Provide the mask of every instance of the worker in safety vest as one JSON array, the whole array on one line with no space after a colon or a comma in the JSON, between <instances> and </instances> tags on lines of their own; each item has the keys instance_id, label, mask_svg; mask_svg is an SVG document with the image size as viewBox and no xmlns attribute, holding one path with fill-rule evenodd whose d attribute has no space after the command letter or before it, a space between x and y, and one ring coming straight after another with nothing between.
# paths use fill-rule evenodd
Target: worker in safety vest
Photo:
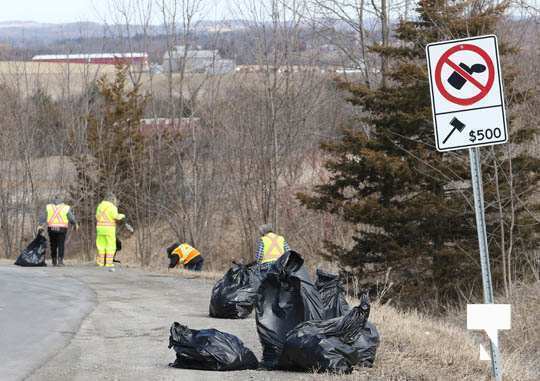
<instances>
[{"instance_id":1,"label":"worker in safety vest","mask_svg":"<svg viewBox=\"0 0 540 381\"><path fill-rule=\"evenodd\" d=\"M117 206L118 202L114 194L109 193L105 198L98 206L96 210L96 243L97 249L96 264L101 267L103 266L108 267L110 271L114 271L114 266L113 259L116 252L116 226L117 222L125 219L125 215L118 212Z\"/></svg>"},{"instance_id":2,"label":"worker in safety vest","mask_svg":"<svg viewBox=\"0 0 540 381\"><path fill-rule=\"evenodd\" d=\"M201 271L203 266L204 260L202 256L198 250L194 248L190 245L186 243L181 244L178 242L169 247L167 250L168 257L170 260L169 268L173 268L178 266L179 264L183 264L185 269L192 271Z\"/></svg>"},{"instance_id":3,"label":"worker in safety vest","mask_svg":"<svg viewBox=\"0 0 540 381\"><path fill-rule=\"evenodd\" d=\"M265 271L269 269L272 264L282 255L286 252L290 250L290 248L284 237L274 233L272 224L266 224L259 227L259 230L262 237L259 239L258 250L256 256L256 260L261 271Z\"/></svg>"},{"instance_id":4,"label":"worker in safety vest","mask_svg":"<svg viewBox=\"0 0 540 381\"><path fill-rule=\"evenodd\" d=\"M43 230L46 223L49 237L51 257L53 266L64 266L64 251L67 232L70 224L75 227L75 231L79 229L74 215L70 206L64 203L61 196L56 195L51 203L47 204L45 210L40 214L38 231Z\"/></svg>"}]
</instances>

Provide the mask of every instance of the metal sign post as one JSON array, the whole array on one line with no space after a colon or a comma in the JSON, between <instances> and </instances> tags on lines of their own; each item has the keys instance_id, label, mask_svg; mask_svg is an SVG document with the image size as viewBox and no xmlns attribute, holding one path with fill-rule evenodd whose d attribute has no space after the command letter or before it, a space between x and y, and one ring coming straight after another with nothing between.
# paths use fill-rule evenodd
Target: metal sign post
<instances>
[{"instance_id":1,"label":"metal sign post","mask_svg":"<svg viewBox=\"0 0 540 381\"><path fill-rule=\"evenodd\" d=\"M484 304L493 304L494 301L490 265L484 209L484 203L482 179L480 155L479 148L475 147L469 149L472 188L473 188L475 211L480 255L480 259L482 275L484 300ZM491 358L493 374L497 381L502 381L502 375L501 358L498 344L490 340L491 348Z\"/></svg>"},{"instance_id":2,"label":"metal sign post","mask_svg":"<svg viewBox=\"0 0 540 381\"><path fill-rule=\"evenodd\" d=\"M426 46L426 57L428 66L436 149L442 152L468 148L470 156L471 177L474 199L485 305L494 303L485 219L480 154L478 147L506 143L508 138L502 81L497 39L495 35L489 35L456 40L436 42ZM493 372L496 381L502 381L502 368L497 334L489 333L491 345L491 357Z\"/></svg>"}]
</instances>

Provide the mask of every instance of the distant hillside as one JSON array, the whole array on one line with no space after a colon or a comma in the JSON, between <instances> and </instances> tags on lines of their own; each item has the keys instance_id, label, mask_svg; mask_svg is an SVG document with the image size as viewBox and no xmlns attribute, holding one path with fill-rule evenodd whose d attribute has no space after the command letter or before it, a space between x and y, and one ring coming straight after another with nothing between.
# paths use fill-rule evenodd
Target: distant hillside
<instances>
[{"instance_id":1,"label":"distant hillside","mask_svg":"<svg viewBox=\"0 0 540 381\"><path fill-rule=\"evenodd\" d=\"M41 23L30 21L7 21L5 22L0 22L0 41L7 42L16 47L22 44L36 46L53 42L64 39L73 39L103 36L107 29L105 25L91 22L80 22L61 24L53 24Z\"/></svg>"},{"instance_id":2,"label":"distant hillside","mask_svg":"<svg viewBox=\"0 0 540 381\"><path fill-rule=\"evenodd\" d=\"M26 46L29 42L34 45L51 43L61 41L76 39L96 38L105 36L109 37L119 33L123 27L122 25L110 25L94 22L78 22L58 24L42 23L31 21L16 21L6 21L0 22L0 42L9 43L15 46L19 46L23 42ZM196 29L199 33L210 32L227 32L245 29L246 22L241 20L233 20L215 21L207 20L196 23ZM152 36L163 34L166 30L160 25L154 25L149 27L146 33ZM142 25L131 25L130 28L131 35L141 34L145 32Z\"/></svg>"},{"instance_id":3,"label":"distant hillside","mask_svg":"<svg viewBox=\"0 0 540 381\"><path fill-rule=\"evenodd\" d=\"M32 21L0 21L0 28L39 28L46 27L51 25L53 24L40 23Z\"/></svg>"}]
</instances>

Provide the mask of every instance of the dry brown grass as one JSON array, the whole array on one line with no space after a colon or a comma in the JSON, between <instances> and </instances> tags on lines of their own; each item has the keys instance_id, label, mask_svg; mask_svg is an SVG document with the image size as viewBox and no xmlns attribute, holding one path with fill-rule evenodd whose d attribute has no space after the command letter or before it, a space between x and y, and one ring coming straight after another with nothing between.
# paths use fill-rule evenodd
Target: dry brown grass
<instances>
[{"instance_id":1,"label":"dry brown grass","mask_svg":"<svg viewBox=\"0 0 540 381\"><path fill-rule=\"evenodd\" d=\"M504 363L508 374L514 374L519 375L521 380L540 380L540 331L538 327L540 320L540 281L534 284L526 285L521 285L514 288L512 297L506 299L502 298L497 299L497 303L509 303L512 307L512 327L510 331L501 331L501 345Z\"/></svg>"},{"instance_id":2,"label":"dry brown grass","mask_svg":"<svg viewBox=\"0 0 540 381\"><path fill-rule=\"evenodd\" d=\"M381 343L378 353L375 367L371 370L359 372L358 378L389 380L483 380L489 373L489 368L478 360L478 348L467 331L448 324L442 321L438 321L414 312L407 313L401 312L390 306L380 305L375 304L372 309L371 319L377 326L381 334Z\"/></svg>"},{"instance_id":3,"label":"dry brown grass","mask_svg":"<svg viewBox=\"0 0 540 381\"><path fill-rule=\"evenodd\" d=\"M511 304L512 312L512 329L507 331L499 331L503 361L503 367L505 371L505 379L526 380L540 380L540 331L537 326L540 319L540 282L527 285L516 285L510 298L496 297L496 303L503 304ZM445 320L456 326L466 327L466 310L462 310L451 312ZM471 333L476 340L486 341L486 333L476 331Z\"/></svg>"}]
</instances>

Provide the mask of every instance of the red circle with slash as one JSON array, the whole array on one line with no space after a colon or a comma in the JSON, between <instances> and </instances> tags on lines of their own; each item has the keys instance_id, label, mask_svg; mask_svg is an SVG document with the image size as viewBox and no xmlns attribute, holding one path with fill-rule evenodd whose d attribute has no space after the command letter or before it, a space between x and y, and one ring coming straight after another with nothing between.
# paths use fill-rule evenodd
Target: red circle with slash
<instances>
[{"instance_id":1,"label":"red circle with slash","mask_svg":"<svg viewBox=\"0 0 540 381\"><path fill-rule=\"evenodd\" d=\"M438 89L444 98L453 103L464 106L471 105L479 101L489 93L494 81L494 66L492 60L486 52L478 46L470 44L458 44L445 52L438 61L435 71L435 81ZM488 79L485 85L480 83L468 73L450 59L451 55L460 51L472 51L480 55L485 62L488 72ZM445 64L449 66L474 86L479 89L479 93L472 97L468 98L461 98L454 96L448 92L444 86L442 79L442 69Z\"/></svg>"}]
</instances>

